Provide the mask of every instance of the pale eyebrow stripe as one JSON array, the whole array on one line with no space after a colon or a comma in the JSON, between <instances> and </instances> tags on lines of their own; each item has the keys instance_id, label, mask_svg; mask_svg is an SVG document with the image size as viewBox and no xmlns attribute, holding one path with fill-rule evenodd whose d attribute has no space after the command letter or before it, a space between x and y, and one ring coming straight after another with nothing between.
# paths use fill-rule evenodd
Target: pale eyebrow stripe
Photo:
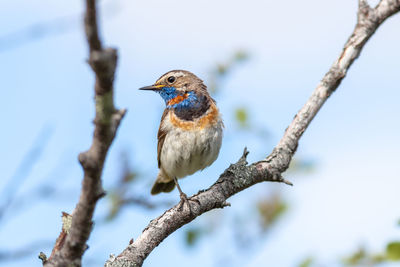
<instances>
[{"instance_id":1,"label":"pale eyebrow stripe","mask_svg":"<svg viewBox=\"0 0 400 267\"><path fill-rule=\"evenodd\" d=\"M155 83L156 84L160 82L161 80L165 79L165 77L170 75L172 74L176 77L181 77L185 75L185 73L180 71L178 72L174 72L168 73L159 78Z\"/></svg>"}]
</instances>

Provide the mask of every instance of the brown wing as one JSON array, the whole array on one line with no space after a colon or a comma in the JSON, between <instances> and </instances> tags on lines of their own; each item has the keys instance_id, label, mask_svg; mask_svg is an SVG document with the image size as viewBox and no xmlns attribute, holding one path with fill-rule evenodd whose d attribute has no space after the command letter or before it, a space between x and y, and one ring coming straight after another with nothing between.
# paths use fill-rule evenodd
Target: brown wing
<instances>
[{"instance_id":1,"label":"brown wing","mask_svg":"<svg viewBox=\"0 0 400 267\"><path fill-rule=\"evenodd\" d=\"M165 138L167 134L167 131L163 130L161 126L164 119L169 112L169 109L165 109L162 115L160 124L157 136L158 141L157 148L157 154L158 168L162 167L161 166L161 162L160 158L161 156L161 152Z\"/></svg>"}]
</instances>

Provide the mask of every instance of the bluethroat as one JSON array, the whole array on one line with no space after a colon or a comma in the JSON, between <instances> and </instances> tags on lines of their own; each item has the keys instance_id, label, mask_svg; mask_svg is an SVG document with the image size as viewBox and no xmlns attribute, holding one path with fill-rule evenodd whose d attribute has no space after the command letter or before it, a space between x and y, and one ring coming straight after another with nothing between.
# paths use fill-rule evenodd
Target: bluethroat
<instances>
[{"instance_id":1,"label":"bluethroat","mask_svg":"<svg viewBox=\"0 0 400 267\"><path fill-rule=\"evenodd\" d=\"M159 93L166 103L166 107L162 115L157 137L158 137L157 154L159 172L151 191L152 196L162 192L170 192L174 189L176 184L179 191L182 205L188 198L182 191L178 183L177 179L190 175L209 166L217 159L222 142L223 130L223 123L215 101L209 94L202 80L189 71L181 70L173 70L161 76L153 85L140 88L140 90L151 90Z\"/></svg>"}]
</instances>

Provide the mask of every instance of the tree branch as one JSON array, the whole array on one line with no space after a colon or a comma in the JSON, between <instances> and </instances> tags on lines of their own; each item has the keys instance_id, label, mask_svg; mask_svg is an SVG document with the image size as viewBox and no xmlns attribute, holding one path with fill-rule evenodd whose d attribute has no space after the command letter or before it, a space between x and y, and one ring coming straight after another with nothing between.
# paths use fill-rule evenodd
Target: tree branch
<instances>
[{"instance_id":1,"label":"tree branch","mask_svg":"<svg viewBox=\"0 0 400 267\"><path fill-rule=\"evenodd\" d=\"M95 97L96 113L94 121L95 125L92 144L89 150L79 155L79 160L83 168L84 174L81 193L79 201L72 215L71 225L64 241L44 264L46 266L81 266L81 258L87 247L86 243L92 230L92 219L95 207L98 200L105 195L104 191L102 187L101 176L106 156L110 146L116 134L119 125L126 111L125 109L119 110L115 109L113 101L113 85L114 77L117 61L117 53L115 49L109 48L103 49L97 29L96 4L96 0L86 0L85 27L90 56L88 61L96 76L95 89Z\"/></svg>"},{"instance_id":2,"label":"tree branch","mask_svg":"<svg viewBox=\"0 0 400 267\"><path fill-rule=\"evenodd\" d=\"M192 213L185 204L184 209L180 211L178 205L168 210L164 214L150 222L139 237L126 248L117 258L113 254L104 266L108 267L133 267L142 266L143 262L156 246L177 229L193 220L198 216L212 209L225 207L229 203L225 202L229 197L257 183L265 181L291 183L284 180L281 175L287 169L296 150L300 138L312 120L324 103L335 90L345 76L350 66L359 55L363 47L383 21L400 10L400 0L383 0L374 8L369 7L365 0L359 0L359 6L357 24L352 34L346 43L340 56L332 65L306 103L297 114L289 126L278 144L267 158L247 166L246 157L248 153L246 149L237 163L230 165L213 185L205 191L201 191L190 198Z\"/></svg>"}]
</instances>

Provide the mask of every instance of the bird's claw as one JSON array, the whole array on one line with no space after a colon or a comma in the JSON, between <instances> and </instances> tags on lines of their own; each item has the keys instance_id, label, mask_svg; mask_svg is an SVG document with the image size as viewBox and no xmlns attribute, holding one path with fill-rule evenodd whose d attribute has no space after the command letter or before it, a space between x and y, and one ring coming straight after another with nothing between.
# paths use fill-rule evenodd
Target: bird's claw
<instances>
[{"instance_id":1,"label":"bird's claw","mask_svg":"<svg viewBox=\"0 0 400 267\"><path fill-rule=\"evenodd\" d=\"M190 214L193 214L192 209L190 203L190 201L193 201L199 204L200 206L200 201L197 199L188 199L187 195L185 193L181 193L180 195L180 199L181 199L178 206L178 210L181 211L183 210L183 205L186 203L189 209Z\"/></svg>"}]
</instances>

